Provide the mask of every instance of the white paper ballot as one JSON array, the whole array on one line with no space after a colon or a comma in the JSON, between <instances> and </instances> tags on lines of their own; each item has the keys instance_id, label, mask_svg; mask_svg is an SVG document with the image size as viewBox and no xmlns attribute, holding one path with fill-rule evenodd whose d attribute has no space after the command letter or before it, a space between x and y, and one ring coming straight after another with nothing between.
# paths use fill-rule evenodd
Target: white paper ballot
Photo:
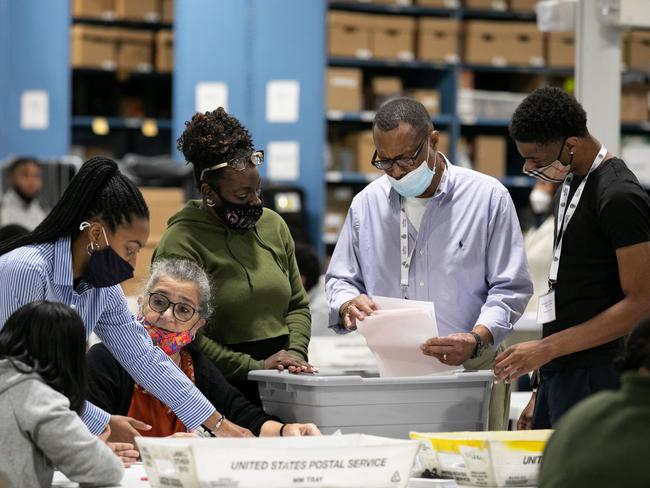
<instances>
[{"instance_id":1,"label":"white paper ballot","mask_svg":"<svg viewBox=\"0 0 650 488\"><path fill-rule=\"evenodd\" d=\"M373 297L373 301L377 304L378 310L362 321L357 321L357 326L377 360L380 377L393 377L420 376L450 371L459 367L446 365L431 356L426 356L421 352L420 347L425 341L438 335L434 304L430 302L425 302L384 297Z\"/></svg>"}]
</instances>

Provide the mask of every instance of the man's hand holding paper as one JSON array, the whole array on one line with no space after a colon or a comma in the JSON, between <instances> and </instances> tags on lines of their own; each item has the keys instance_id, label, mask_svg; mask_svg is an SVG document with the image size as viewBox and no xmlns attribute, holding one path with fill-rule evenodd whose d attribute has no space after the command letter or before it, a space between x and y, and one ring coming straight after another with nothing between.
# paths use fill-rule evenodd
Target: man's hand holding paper
<instances>
[{"instance_id":1,"label":"man's hand holding paper","mask_svg":"<svg viewBox=\"0 0 650 488\"><path fill-rule=\"evenodd\" d=\"M374 297L375 308L370 315L366 315L362 321L357 322L358 331L364 336L369 347L377 359L380 375L384 377L417 376L446 371L456 368L443 364L437 360L422 354L420 347L426 340L438 334L433 303L382 297Z\"/></svg>"}]
</instances>

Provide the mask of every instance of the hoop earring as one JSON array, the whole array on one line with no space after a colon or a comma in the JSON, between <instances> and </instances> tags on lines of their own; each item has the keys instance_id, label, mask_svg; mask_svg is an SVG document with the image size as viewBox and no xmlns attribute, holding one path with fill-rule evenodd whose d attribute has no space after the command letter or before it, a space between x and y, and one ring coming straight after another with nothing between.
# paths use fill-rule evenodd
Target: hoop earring
<instances>
[{"instance_id":1,"label":"hoop earring","mask_svg":"<svg viewBox=\"0 0 650 488\"><path fill-rule=\"evenodd\" d=\"M206 199L206 205L210 207L213 207L217 204L211 199Z\"/></svg>"},{"instance_id":2,"label":"hoop earring","mask_svg":"<svg viewBox=\"0 0 650 488\"><path fill-rule=\"evenodd\" d=\"M92 255L92 251L93 253L97 247L98 248L99 247L95 244L91 242L85 247L89 256Z\"/></svg>"}]
</instances>

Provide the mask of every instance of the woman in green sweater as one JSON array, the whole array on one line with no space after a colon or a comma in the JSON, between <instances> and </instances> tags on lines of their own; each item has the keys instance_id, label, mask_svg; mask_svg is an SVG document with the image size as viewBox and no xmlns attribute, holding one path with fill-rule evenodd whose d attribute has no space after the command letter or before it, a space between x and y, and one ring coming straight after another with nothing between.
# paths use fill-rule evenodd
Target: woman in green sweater
<instances>
[{"instance_id":1,"label":"woman in green sweater","mask_svg":"<svg viewBox=\"0 0 650 488\"><path fill-rule=\"evenodd\" d=\"M623 373L621 390L602 392L592 396L577 405L563 417L545 449L540 472L539 488L572 488L576 487L605 488L620 486L628 488L646 488L650 486L650 472L647 465L650 449L647 444L650 437L650 318L645 320L635 328L627 340L624 358L619 361L619 368Z\"/></svg>"},{"instance_id":2,"label":"woman in green sweater","mask_svg":"<svg viewBox=\"0 0 650 488\"><path fill-rule=\"evenodd\" d=\"M156 249L153 260L172 257L182 257L194 261L206 271L212 282L213 288L211 301L214 312L198 342L199 347L217 366L228 380L256 404L260 403L256 383L246 381L249 371L263 369L286 369L294 373L315 371L306 361L311 325L308 298L302 285L294 254L294 243L286 224L278 214L261 206L261 180L257 167L263 161L263 153L254 149L251 136L238 120L220 108L215 111L194 114L176 145L191 165L203 199L189 202L186 207L169 220L167 229Z\"/></svg>"}]
</instances>

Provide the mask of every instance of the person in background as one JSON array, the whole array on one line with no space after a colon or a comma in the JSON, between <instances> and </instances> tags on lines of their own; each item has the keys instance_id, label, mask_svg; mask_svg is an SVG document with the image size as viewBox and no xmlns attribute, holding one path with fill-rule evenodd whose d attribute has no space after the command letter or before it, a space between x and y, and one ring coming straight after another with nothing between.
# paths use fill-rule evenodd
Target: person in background
<instances>
[{"instance_id":1,"label":"person in background","mask_svg":"<svg viewBox=\"0 0 650 488\"><path fill-rule=\"evenodd\" d=\"M538 89L525 98L513 114L510 133L525 161L523 173L562 185L555 209L555 243L547 293L539 298L538 320L543 326L543 338L513 345L495 359L494 370L498 381L507 381L541 368L540 381L517 425L538 428L551 428L575 404L597 391L619 388L619 375L613 363L623 347L623 338L641 320L650 314L650 199L624 161L610 153L587 129L587 115L576 99L558 88L546 87Z\"/></svg>"},{"instance_id":2,"label":"person in background","mask_svg":"<svg viewBox=\"0 0 650 488\"><path fill-rule=\"evenodd\" d=\"M156 248L153 260L169 257L183 257L196 263L206 271L213 285L211 304L214 311L196 344L234 386L241 390L251 402L260 405L257 382L247 381L249 371L264 369L285 369L294 373L315 371L307 362L310 327L309 304L295 259L294 243L286 223L278 214L261 205L261 179L257 166L263 162L263 153L255 149L250 135L237 119L221 108L214 111L194 114L176 144L191 165L203 199L189 202L185 208L169 219L167 230Z\"/></svg>"},{"instance_id":3,"label":"person in background","mask_svg":"<svg viewBox=\"0 0 650 488\"><path fill-rule=\"evenodd\" d=\"M157 260L152 267L150 277L143 293L138 299L140 310L137 319L147 331L155 345L161 348L220 412L233 422L249 430L256 436L277 436L316 435L321 434L314 424L282 424L278 418L267 415L261 408L250 403L237 389L230 385L216 367L194 344L194 339L211 315L210 295L210 284L207 275L196 263L179 258ZM88 399L94 404L110 413L135 418L152 426L151 430L142 433L146 436L166 436L189 431L168 406L150 394L135 381L100 342L88 351L87 358L89 377Z\"/></svg>"},{"instance_id":4,"label":"person in background","mask_svg":"<svg viewBox=\"0 0 650 488\"><path fill-rule=\"evenodd\" d=\"M537 297L548 290L548 272L553 256L554 221L553 216L553 200L558 184L537 180L529 196L530 206L536 221L536 225L528 230L524 236L524 244L533 283L534 293L524 313L536 314L538 303Z\"/></svg>"},{"instance_id":5,"label":"person in background","mask_svg":"<svg viewBox=\"0 0 650 488\"><path fill-rule=\"evenodd\" d=\"M506 188L494 178L453 165L438 149L439 132L433 127L429 113L420 102L406 98L396 98L382 105L377 112L373 125L373 135L376 148L371 164L386 173L355 196L334 251L326 277L331 326L339 331L354 329L358 321L373 313L376 306L372 299L374 295L434 302L439 336L430 339L416 352L431 356L448 365L462 365L471 369L486 369L491 367L496 348L510 332L524 310L533 290L523 247L523 239L513 203ZM501 430L506 428L509 408L509 384L493 388L490 415L490 430Z\"/></svg>"},{"instance_id":6,"label":"person in background","mask_svg":"<svg viewBox=\"0 0 650 488\"><path fill-rule=\"evenodd\" d=\"M311 337L319 335L328 335L332 333L329 329L329 310L325 290L325 278L321 266L320 260L314 249L310 245L301 242L297 242L295 251L297 263L300 273L303 285L309 296L309 303L311 318Z\"/></svg>"},{"instance_id":7,"label":"person in background","mask_svg":"<svg viewBox=\"0 0 650 488\"><path fill-rule=\"evenodd\" d=\"M120 172L115 162L105 158L94 158L84 163L71 181L60 200L42 223L31 233L0 243L0 281L6 285L0 287L0 330L11 314L22 305L44 299L61 302L75 308L81 316L88 336L94 331L119 362L143 386L171 407L191 430L202 424L214 429L219 424L219 436L247 436L245 431L222 417L202 394L159 348L154 347L148 335L129 310L120 283L132 277L137 256L149 237L149 210L138 188ZM112 416L88 402L82 413L82 418L92 433L99 435L110 425L111 440L132 442L139 429L149 429L146 424L121 416Z\"/></svg>"},{"instance_id":8,"label":"person in background","mask_svg":"<svg viewBox=\"0 0 650 488\"><path fill-rule=\"evenodd\" d=\"M90 433L78 415L84 407L86 383L85 348L85 327L79 315L68 306L53 302L41 301L28 304L16 310L8 319L0 334L0 440L0 477L12 488L51 487L55 467L72 481L95 485L118 485L123 475L122 463L107 444ZM119 445L120 450L132 451L132 445Z\"/></svg>"},{"instance_id":9,"label":"person in background","mask_svg":"<svg viewBox=\"0 0 650 488\"><path fill-rule=\"evenodd\" d=\"M7 171L9 187L0 201L0 225L18 224L30 230L35 228L46 218L46 212L42 207L37 199L41 192L43 184L42 175L42 169L35 158L20 158L13 161L8 167Z\"/></svg>"},{"instance_id":10,"label":"person in background","mask_svg":"<svg viewBox=\"0 0 650 488\"><path fill-rule=\"evenodd\" d=\"M628 488L647 488L650 484L650 472L647 467L648 457L648 440L650 436L650 319L645 318L632 332L626 342L624 356L615 362L622 375L622 386L620 391L602 391L579 403L562 418L546 447L541 464L538 487L543 488L570 488L581 486L592 488L608 488L614 486L624 486Z\"/></svg>"}]
</instances>

